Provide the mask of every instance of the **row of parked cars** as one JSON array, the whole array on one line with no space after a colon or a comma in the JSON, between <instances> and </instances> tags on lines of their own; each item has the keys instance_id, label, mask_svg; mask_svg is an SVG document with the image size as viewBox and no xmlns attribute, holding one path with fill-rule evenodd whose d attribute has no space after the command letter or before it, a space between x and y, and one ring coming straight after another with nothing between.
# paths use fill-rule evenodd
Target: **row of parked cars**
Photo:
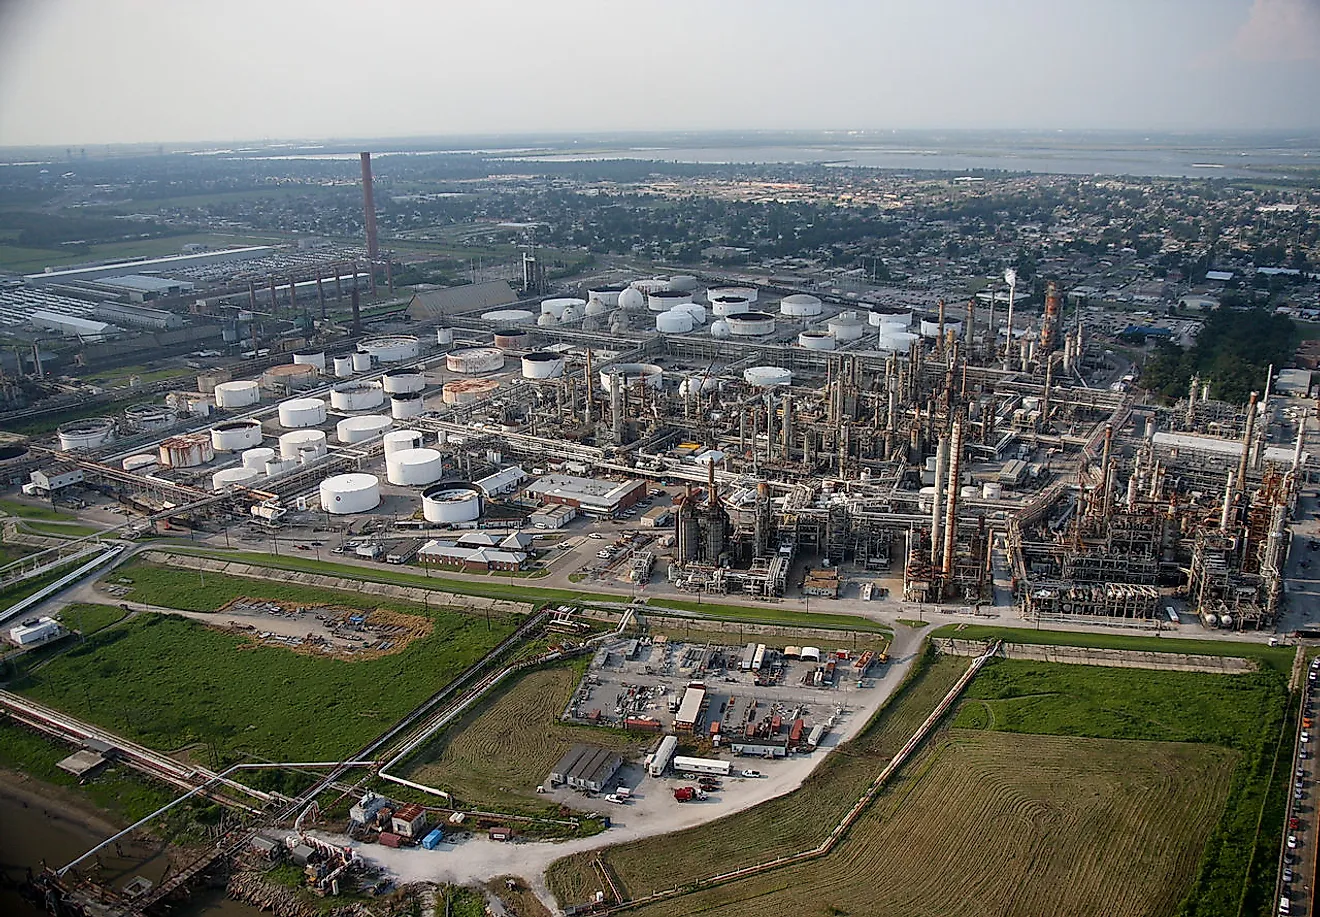
<instances>
[{"instance_id":1,"label":"row of parked cars","mask_svg":"<svg viewBox=\"0 0 1320 917\"><path fill-rule=\"evenodd\" d=\"M1306 826L1304 820L1296 813L1306 793L1306 780L1307 766L1304 762L1309 761L1313 724L1313 696L1320 673L1320 659L1313 659L1310 665L1303 709L1302 727L1299 737L1298 765L1296 769L1293 793L1293 813L1289 818L1278 912L1281 917L1291 917L1291 887L1294 880L1294 867L1297 863L1297 849L1301 843L1301 835Z\"/></svg>"}]
</instances>

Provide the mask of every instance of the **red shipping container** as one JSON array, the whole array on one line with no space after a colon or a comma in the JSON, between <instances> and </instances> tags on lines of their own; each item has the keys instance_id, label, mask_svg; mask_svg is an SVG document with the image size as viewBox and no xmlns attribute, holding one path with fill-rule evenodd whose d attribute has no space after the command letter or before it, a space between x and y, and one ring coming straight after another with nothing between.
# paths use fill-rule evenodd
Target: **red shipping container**
<instances>
[{"instance_id":1,"label":"red shipping container","mask_svg":"<svg viewBox=\"0 0 1320 917\"><path fill-rule=\"evenodd\" d=\"M379 836L379 843L383 846L394 848L398 848L402 846L402 837L397 834L389 832L382 832Z\"/></svg>"}]
</instances>

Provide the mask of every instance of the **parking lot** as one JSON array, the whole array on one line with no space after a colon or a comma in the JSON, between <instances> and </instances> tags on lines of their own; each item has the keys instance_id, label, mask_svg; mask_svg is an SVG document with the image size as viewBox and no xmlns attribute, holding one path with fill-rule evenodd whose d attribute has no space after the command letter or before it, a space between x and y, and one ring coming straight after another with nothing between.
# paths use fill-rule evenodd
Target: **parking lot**
<instances>
[{"instance_id":1,"label":"parking lot","mask_svg":"<svg viewBox=\"0 0 1320 917\"><path fill-rule=\"evenodd\" d=\"M1320 685L1320 658L1310 661L1302 691L1303 697L1295 753L1292 791L1287 811L1284 838L1283 863L1279 878L1279 899L1278 913L1285 916L1310 914L1312 910L1318 851L1315 836L1315 808L1313 796L1317 788L1318 766L1313 751L1317 745L1313 739L1314 698Z\"/></svg>"}]
</instances>

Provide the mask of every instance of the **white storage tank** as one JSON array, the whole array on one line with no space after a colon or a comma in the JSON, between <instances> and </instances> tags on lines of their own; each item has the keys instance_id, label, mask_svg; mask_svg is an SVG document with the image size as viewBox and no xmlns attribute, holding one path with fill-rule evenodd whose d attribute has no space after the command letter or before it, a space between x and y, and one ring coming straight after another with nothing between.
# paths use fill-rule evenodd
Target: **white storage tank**
<instances>
[{"instance_id":1,"label":"white storage tank","mask_svg":"<svg viewBox=\"0 0 1320 917\"><path fill-rule=\"evenodd\" d=\"M121 465L124 471L135 473L146 473L158 467L158 456L150 454L138 454L126 458L122 461Z\"/></svg>"},{"instance_id":2,"label":"white storage tank","mask_svg":"<svg viewBox=\"0 0 1320 917\"><path fill-rule=\"evenodd\" d=\"M337 410L350 411L369 410L380 406L384 401L384 392L380 383L374 382L358 381L336 385L331 391L331 406Z\"/></svg>"},{"instance_id":3,"label":"white storage tank","mask_svg":"<svg viewBox=\"0 0 1320 917\"><path fill-rule=\"evenodd\" d=\"M95 417L69 422L58 427L57 432L61 451L81 449L95 449L107 444L115 438L116 425L113 419L104 417Z\"/></svg>"},{"instance_id":4,"label":"white storage tank","mask_svg":"<svg viewBox=\"0 0 1320 917\"><path fill-rule=\"evenodd\" d=\"M312 398L300 398L283 401L278 408L279 421L281 426L290 429L317 426L325 422L327 417L327 407L324 400Z\"/></svg>"},{"instance_id":5,"label":"white storage tank","mask_svg":"<svg viewBox=\"0 0 1320 917\"><path fill-rule=\"evenodd\" d=\"M423 396L419 393L409 393L407 394L393 395L390 400L391 414L392 418L399 420L409 419L420 415L426 411Z\"/></svg>"},{"instance_id":6,"label":"white storage tank","mask_svg":"<svg viewBox=\"0 0 1320 917\"><path fill-rule=\"evenodd\" d=\"M663 383L663 370L659 365L638 363L618 363L608 365L600 370L600 382L606 392L613 393L613 380L616 375L621 376L625 388L630 390L640 383L653 390L661 390Z\"/></svg>"},{"instance_id":7,"label":"white storage tank","mask_svg":"<svg viewBox=\"0 0 1320 917\"><path fill-rule=\"evenodd\" d=\"M619 294L618 301L619 308L628 311L641 311L646 309L646 295L641 291L631 286Z\"/></svg>"},{"instance_id":8,"label":"white storage tank","mask_svg":"<svg viewBox=\"0 0 1320 917\"><path fill-rule=\"evenodd\" d=\"M731 285L724 285L709 288L706 293L708 302L712 302L716 299L722 297L736 297L755 303L758 298L758 291L757 287Z\"/></svg>"},{"instance_id":9,"label":"white storage tank","mask_svg":"<svg viewBox=\"0 0 1320 917\"><path fill-rule=\"evenodd\" d=\"M398 363L416 359L420 354L420 341L413 335L388 335L363 341L358 344L358 351L369 354L377 363Z\"/></svg>"},{"instance_id":10,"label":"white storage tank","mask_svg":"<svg viewBox=\"0 0 1320 917\"><path fill-rule=\"evenodd\" d=\"M837 341L853 341L861 338L864 332L865 325L856 312L849 311L827 320L826 327L833 335Z\"/></svg>"},{"instance_id":11,"label":"white storage tank","mask_svg":"<svg viewBox=\"0 0 1320 917\"><path fill-rule=\"evenodd\" d=\"M739 296L724 295L716 297L710 300L711 310L716 317L724 317L730 314L755 311L754 300Z\"/></svg>"},{"instance_id":12,"label":"white storage tank","mask_svg":"<svg viewBox=\"0 0 1320 917\"><path fill-rule=\"evenodd\" d=\"M877 327L888 324L896 324L905 329L910 327L914 318L912 310L889 307L873 307L870 311L868 317L870 325Z\"/></svg>"},{"instance_id":13,"label":"white storage tank","mask_svg":"<svg viewBox=\"0 0 1320 917\"><path fill-rule=\"evenodd\" d=\"M364 415L340 420L336 426L336 435L339 442L349 444L369 440L380 435L392 426L392 418L382 415Z\"/></svg>"},{"instance_id":14,"label":"white storage tank","mask_svg":"<svg viewBox=\"0 0 1320 917\"><path fill-rule=\"evenodd\" d=\"M436 328L436 334L437 344L444 346L452 345L454 341L454 333L452 328L444 327Z\"/></svg>"},{"instance_id":15,"label":"white storage tank","mask_svg":"<svg viewBox=\"0 0 1320 917\"><path fill-rule=\"evenodd\" d=\"M146 433L163 431L175 425L178 421L177 411L173 408L168 406L146 405L139 405L128 408L123 412L126 425L131 431Z\"/></svg>"},{"instance_id":16,"label":"white storage tank","mask_svg":"<svg viewBox=\"0 0 1320 917\"><path fill-rule=\"evenodd\" d=\"M667 280L659 277L635 280L630 284L631 288L635 289L647 296L654 292L670 288Z\"/></svg>"},{"instance_id":17,"label":"white storage tank","mask_svg":"<svg viewBox=\"0 0 1320 917\"><path fill-rule=\"evenodd\" d=\"M445 383L442 387L442 402L451 405L463 405L473 403L489 395L499 388L499 381L492 379L459 379Z\"/></svg>"},{"instance_id":18,"label":"white storage tank","mask_svg":"<svg viewBox=\"0 0 1320 917\"><path fill-rule=\"evenodd\" d=\"M836 340L830 332L816 329L802 331L798 336L798 344L804 348L821 351L830 351L835 350Z\"/></svg>"},{"instance_id":19,"label":"white storage tank","mask_svg":"<svg viewBox=\"0 0 1320 917\"><path fill-rule=\"evenodd\" d=\"M385 372L382 377L384 392L388 394L400 394L420 392L425 388L425 374L419 369L410 368L408 369L396 369Z\"/></svg>"},{"instance_id":20,"label":"white storage tank","mask_svg":"<svg viewBox=\"0 0 1320 917\"><path fill-rule=\"evenodd\" d=\"M281 458L268 461L264 469L264 474L268 477L275 477L293 470L299 467L299 458Z\"/></svg>"},{"instance_id":21,"label":"white storage tank","mask_svg":"<svg viewBox=\"0 0 1320 917\"><path fill-rule=\"evenodd\" d=\"M986 500L998 500L1002 498L1002 485L997 482L985 482L982 487L982 498Z\"/></svg>"},{"instance_id":22,"label":"white storage tank","mask_svg":"<svg viewBox=\"0 0 1320 917\"><path fill-rule=\"evenodd\" d=\"M267 463L276 457L276 450L269 447L257 447L243 451L241 455L242 466L261 472Z\"/></svg>"},{"instance_id":23,"label":"white storage tank","mask_svg":"<svg viewBox=\"0 0 1320 917\"><path fill-rule=\"evenodd\" d=\"M335 377L340 378L348 378L352 376L353 372L353 358L349 356L334 357L333 364Z\"/></svg>"},{"instance_id":24,"label":"white storage tank","mask_svg":"<svg viewBox=\"0 0 1320 917\"><path fill-rule=\"evenodd\" d=\"M333 476L322 481L319 488L320 501L323 510L331 514L344 515L368 511L378 506L380 502L379 482L375 475L363 473L350 473Z\"/></svg>"},{"instance_id":25,"label":"white storage tank","mask_svg":"<svg viewBox=\"0 0 1320 917\"><path fill-rule=\"evenodd\" d=\"M889 331L883 326L877 342L877 348L883 351L904 353L911 349L911 345L919 339L916 334L904 331Z\"/></svg>"},{"instance_id":26,"label":"white storage tank","mask_svg":"<svg viewBox=\"0 0 1320 917\"><path fill-rule=\"evenodd\" d=\"M289 392L309 388L315 385L318 373L314 366L302 364L283 364L270 367L261 376L261 386L273 392Z\"/></svg>"},{"instance_id":27,"label":"white storage tank","mask_svg":"<svg viewBox=\"0 0 1320 917\"><path fill-rule=\"evenodd\" d=\"M423 434L416 430L397 430L386 433L383 437L383 444L384 454L387 459L396 452L405 450L421 448L423 441Z\"/></svg>"},{"instance_id":28,"label":"white storage tank","mask_svg":"<svg viewBox=\"0 0 1320 917\"><path fill-rule=\"evenodd\" d=\"M293 355L293 363L300 365L308 365L312 366L320 373L326 372L326 355L323 350L316 352L295 352Z\"/></svg>"},{"instance_id":29,"label":"white storage tank","mask_svg":"<svg viewBox=\"0 0 1320 917\"><path fill-rule=\"evenodd\" d=\"M809 294L792 294L783 298L780 303L780 313L786 317L799 318L807 318L819 316L823 308L821 300L817 297Z\"/></svg>"},{"instance_id":30,"label":"white storage tank","mask_svg":"<svg viewBox=\"0 0 1320 917\"><path fill-rule=\"evenodd\" d=\"M470 484L441 483L424 490L422 502L424 519L430 522L440 524L450 524L475 521L480 518L482 506L481 490Z\"/></svg>"},{"instance_id":31,"label":"white storage tank","mask_svg":"<svg viewBox=\"0 0 1320 917\"><path fill-rule=\"evenodd\" d=\"M732 337L732 331L729 324L725 319L721 318L716 320L711 324L710 331L712 337L720 339L726 339Z\"/></svg>"},{"instance_id":32,"label":"white storage tank","mask_svg":"<svg viewBox=\"0 0 1320 917\"><path fill-rule=\"evenodd\" d=\"M790 370L772 366L753 366L744 371L744 381L753 386L762 388L791 385L793 375Z\"/></svg>"},{"instance_id":33,"label":"white storage tank","mask_svg":"<svg viewBox=\"0 0 1320 917\"><path fill-rule=\"evenodd\" d=\"M499 309L481 314L481 320L500 326L514 326L534 324L536 316L532 311L518 309Z\"/></svg>"},{"instance_id":34,"label":"white storage tank","mask_svg":"<svg viewBox=\"0 0 1320 917\"><path fill-rule=\"evenodd\" d=\"M173 468L197 467L213 460L215 455L210 436L204 433L191 433L168 438L161 443L158 450L160 464Z\"/></svg>"},{"instance_id":35,"label":"white storage tank","mask_svg":"<svg viewBox=\"0 0 1320 917\"><path fill-rule=\"evenodd\" d=\"M504 327L493 332L493 345L502 350L526 350L531 348L533 337L525 329Z\"/></svg>"},{"instance_id":36,"label":"white storage tank","mask_svg":"<svg viewBox=\"0 0 1320 917\"><path fill-rule=\"evenodd\" d=\"M691 314L682 310L676 309L672 311L662 312L656 315L655 324L656 331L666 334L683 334L691 332L695 326L695 322Z\"/></svg>"},{"instance_id":37,"label":"white storage tank","mask_svg":"<svg viewBox=\"0 0 1320 917\"><path fill-rule=\"evenodd\" d=\"M357 373L370 371L372 367L372 354L360 351L352 354L351 357L353 371Z\"/></svg>"},{"instance_id":38,"label":"white storage tank","mask_svg":"<svg viewBox=\"0 0 1320 917\"><path fill-rule=\"evenodd\" d=\"M420 486L432 484L441 478L443 471L441 454L436 450L424 448L416 448L397 451L386 458L387 476L389 483L399 486Z\"/></svg>"},{"instance_id":39,"label":"white storage tank","mask_svg":"<svg viewBox=\"0 0 1320 917\"><path fill-rule=\"evenodd\" d=\"M547 299L541 302L541 314L551 314L557 321L562 319L564 313L570 306L576 308L579 318L586 305L586 300L573 297L559 297Z\"/></svg>"},{"instance_id":40,"label":"white storage tank","mask_svg":"<svg viewBox=\"0 0 1320 917\"><path fill-rule=\"evenodd\" d=\"M920 333L922 337L929 338L939 337L940 329L938 314L922 315L920 322ZM956 337L961 336L962 322L951 320L946 317L944 324L944 331L946 335L951 333Z\"/></svg>"},{"instance_id":41,"label":"white storage tank","mask_svg":"<svg viewBox=\"0 0 1320 917\"><path fill-rule=\"evenodd\" d=\"M615 308L619 306L620 295L629 287L623 284L608 284L594 286L588 289L588 303L594 299L600 302L608 308Z\"/></svg>"},{"instance_id":42,"label":"white storage tank","mask_svg":"<svg viewBox=\"0 0 1320 917\"><path fill-rule=\"evenodd\" d=\"M230 409L246 407L257 404L260 399L260 391L259 382L252 380L224 382L216 385L213 391L217 408Z\"/></svg>"},{"instance_id":43,"label":"white storage tank","mask_svg":"<svg viewBox=\"0 0 1320 917\"><path fill-rule=\"evenodd\" d=\"M563 377L565 369L565 361L563 356L557 353L542 351L538 351L524 355L521 361L522 377L529 379L547 379Z\"/></svg>"},{"instance_id":44,"label":"white storage tank","mask_svg":"<svg viewBox=\"0 0 1320 917\"><path fill-rule=\"evenodd\" d=\"M775 319L772 314L761 312L728 313L724 318L730 329L732 335L740 337L751 337L767 335L773 333L775 329Z\"/></svg>"},{"instance_id":45,"label":"white storage tank","mask_svg":"<svg viewBox=\"0 0 1320 917\"><path fill-rule=\"evenodd\" d=\"M278 439L280 458L288 460L297 460L301 451L309 448L317 450L323 455L327 450L327 440L325 432L320 430L296 430L282 435Z\"/></svg>"},{"instance_id":46,"label":"white storage tank","mask_svg":"<svg viewBox=\"0 0 1320 917\"><path fill-rule=\"evenodd\" d=\"M680 310L685 311L691 314L696 324L703 324L707 321L708 315L706 308L701 304L690 301L674 307L675 311Z\"/></svg>"},{"instance_id":47,"label":"white storage tank","mask_svg":"<svg viewBox=\"0 0 1320 917\"><path fill-rule=\"evenodd\" d=\"M243 420L219 424L211 430L211 438L212 446L215 451L231 452L240 451L261 445L263 436L261 422L254 420Z\"/></svg>"},{"instance_id":48,"label":"white storage tank","mask_svg":"<svg viewBox=\"0 0 1320 917\"><path fill-rule=\"evenodd\" d=\"M236 467L223 469L214 473L211 477L211 490L216 491L221 491L231 486L243 486L250 485L259 478L260 472L245 466Z\"/></svg>"},{"instance_id":49,"label":"white storage tank","mask_svg":"<svg viewBox=\"0 0 1320 917\"><path fill-rule=\"evenodd\" d=\"M697 277L690 275L672 275L668 280L669 288L675 290L690 294L695 293L699 286Z\"/></svg>"},{"instance_id":50,"label":"white storage tank","mask_svg":"<svg viewBox=\"0 0 1320 917\"><path fill-rule=\"evenodd\" d=\"M692 301L692 293L669 289L661 289L647 294L647 309L652 312L663 313L678 305Z\"/></svg>"},{"instance_id":51,"label":"white storage tank","mask_svg":"<svg viewBox=\"0 0 1320 917\"><path fill-rule=\"evenodd\" d=\"M446 368L451 372L467 374L487 373L503 370L506 355L496 347L472 347L454 351L446 356Z\"/></svg>"},{"instance_id":52,"label":"white storage tank","mask_svg":"<svg viewBox=\"0 0 1320 917\"><path fill-rule=\"evenodd\" d=\"M720 387L718 379L710 375L685 378L680 384L678 391L681 396L696 395L703 395L717 391Z\"/></svg>"}]
</instances>

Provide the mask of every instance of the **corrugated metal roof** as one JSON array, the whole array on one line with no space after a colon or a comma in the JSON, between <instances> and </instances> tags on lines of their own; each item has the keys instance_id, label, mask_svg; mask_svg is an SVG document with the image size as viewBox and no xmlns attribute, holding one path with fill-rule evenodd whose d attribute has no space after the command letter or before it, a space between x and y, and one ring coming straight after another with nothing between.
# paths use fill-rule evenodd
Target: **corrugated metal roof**
<instances>
[{"instance_id":1,"label":"corrugated metal roof","mask_svg":"<svg viewBox=\"0 0 1320 917\"><path fill-rule=\"evenodd\" d=\"M510 304L517 302L517 296L506 281L499 280L478 283L438 290L415 293L406 311L413 320L423 320Z\"/></svg>"}]
</instances>

